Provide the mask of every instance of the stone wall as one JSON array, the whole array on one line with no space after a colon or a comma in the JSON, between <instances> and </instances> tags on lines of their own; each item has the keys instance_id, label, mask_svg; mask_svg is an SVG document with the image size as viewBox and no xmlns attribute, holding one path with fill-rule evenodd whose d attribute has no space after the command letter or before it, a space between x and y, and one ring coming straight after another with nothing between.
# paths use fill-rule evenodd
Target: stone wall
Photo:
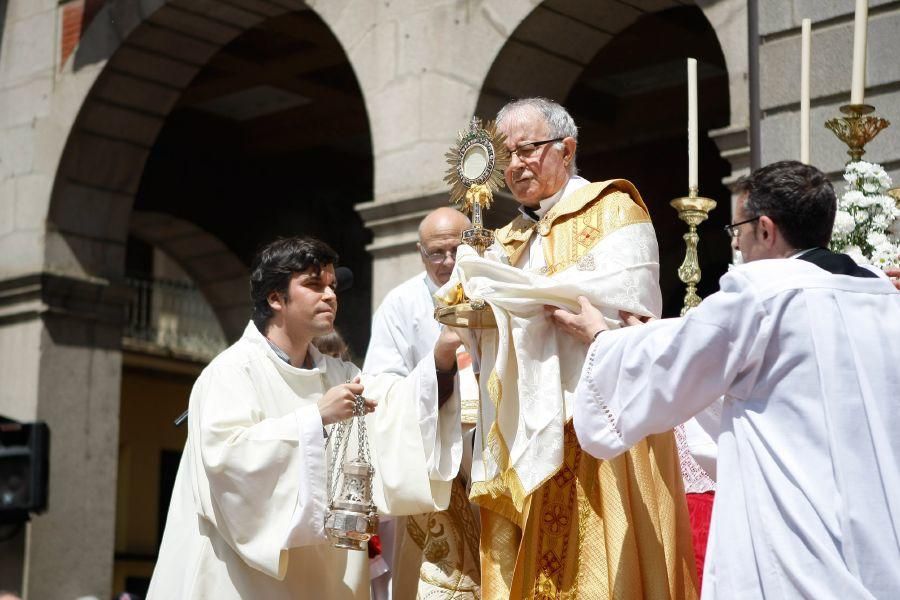
<instances>
[{"instance_id":1,"label":"stone wall","mask_svg":"<svg viewBox=\"0 0 900 600\"><path fill-rule=\"evenodd\" d=\"M825 120L841 116L839 106L849 103L850 95L854 17L854 2L842 0L761 0L759 12L761 108L763 112L761 127L762 164L785 159L799 159L800 41L800 25L803 18L812 19L811 73L810 162L838 179L847 160L846 146L824 127ZM865 160L880 163L886 168L896 184L900 184L900 90L900 35L900 1L869 0L868 48L865 102L876 107L877 115L887 118L893 125L883 131L866 148Z\"/></svg>"}]
</instances>

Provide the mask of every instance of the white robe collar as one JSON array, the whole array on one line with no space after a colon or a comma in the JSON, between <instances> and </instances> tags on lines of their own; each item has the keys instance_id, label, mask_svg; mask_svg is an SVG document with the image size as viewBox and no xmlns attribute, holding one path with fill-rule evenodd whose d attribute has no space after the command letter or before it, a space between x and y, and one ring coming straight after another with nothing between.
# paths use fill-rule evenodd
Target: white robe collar
<instances>
[{"instance_id":1,"label":"white robe collar","mask_svg":"<svg viewBox=\"0 0 900 600\"><path fill-rule=\"evenodd\" d=\"M541 218L557 203L564 197L584 186L589 184L590 182L579 176L574 176L569 178L565 184L553 195L540 201L538 208L532 212L538 217L535 219L525 211L523 206L519 206L519 212L527 219L535 222Z\"/></svg>"},{"instance_id":2,"label":"white robe collar","mask_svg":"<svg viewBox=\"0 0 900 600\"><path fill-rule=\"evenodd\" d=\"M287 363L275 353L266 337L259 332L252 319L245 328L242 338L250 343L274 363L281 372L289 375L306 376L313 375L317 376L326 374L327 368L327 363L322 355L314 345L309 344L307 350L313 364L313 369L298 368Z\"/></svg>"},{"instance_id":3,"label":"white robe collar","mask_svg":"<svg viewBox=\"0 0 900 600\"><path fill-rule=\"evenodd\" d=\"M433 298L434 295L441 287L432 280L426 270L423 274L424 280L430 296Z\"/></svg>"}]
</instances>

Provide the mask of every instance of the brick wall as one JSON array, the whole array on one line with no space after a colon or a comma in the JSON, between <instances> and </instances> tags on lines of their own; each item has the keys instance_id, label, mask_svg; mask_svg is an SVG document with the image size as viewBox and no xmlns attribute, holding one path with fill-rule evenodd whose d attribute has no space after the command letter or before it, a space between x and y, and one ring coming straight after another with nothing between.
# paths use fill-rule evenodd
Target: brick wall
<instances>
[{"instance_id":1,"label":"brick wall","mask_svg":"<svg viewBox=\"0 0 900 600\"><path fill-rule=\"evenodd\" d=\"M73 0L62 5L60 44L60 69L64 65L77 46L84 32L89 26L92 20L102 7L106 0Z\"/></svg>"}]
</instances>

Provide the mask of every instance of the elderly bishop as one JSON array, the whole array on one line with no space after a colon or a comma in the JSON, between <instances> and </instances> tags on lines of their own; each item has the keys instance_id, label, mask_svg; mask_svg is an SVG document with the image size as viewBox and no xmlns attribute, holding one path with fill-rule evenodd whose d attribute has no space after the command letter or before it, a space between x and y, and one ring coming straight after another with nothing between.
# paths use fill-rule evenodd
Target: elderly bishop
<instances>
[{"instance_id":1,"label":"elderly bishop","mask_svg":"<svg viewBox=\"0 0 900 600\"><path fill-rule=\"evenodd\" d=\"M459 285L469 299L482 299L492 307L498 328L481 333L481 409L475 444L471 497L481 508L482 597L486 599L527 598L694 598L697 586L689 523L675 440L671 431L647 437L624 455L610 460L598 460L581 449L572 426L572 401L587 348L559 334L544 312L544 305L575 308L577 296L585 296L612 319L626 306L631 313L658 316L661 310L657 243L649 214L635 186L619 179L592 183L576 175L575 159L577 128L564 107L539 97L510 103L498 113L497 124L512 155L505 181L519 205L520 215L496 233L495 244L481 257L461 248L453 277L440 293L448 302Z\"/></svg>"}]
</instances>

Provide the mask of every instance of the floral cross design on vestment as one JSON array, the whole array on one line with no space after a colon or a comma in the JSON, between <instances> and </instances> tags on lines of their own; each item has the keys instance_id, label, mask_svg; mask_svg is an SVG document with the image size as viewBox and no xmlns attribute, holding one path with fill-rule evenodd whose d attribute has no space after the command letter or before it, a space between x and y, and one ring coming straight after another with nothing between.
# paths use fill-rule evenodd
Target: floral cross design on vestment
<instances>
[{"instance_id":1,"label":"floral cross design on vestment","mask_svg":"<svg viewBox=\"0 0 900 600\"><path fill-rule=\"evenodd\" d=\"M569 516L564 506L560 504L553 504L544 511L543 520L545 531L552 535L559 535L569 525Z\"/></svg>"}]
</instances>

